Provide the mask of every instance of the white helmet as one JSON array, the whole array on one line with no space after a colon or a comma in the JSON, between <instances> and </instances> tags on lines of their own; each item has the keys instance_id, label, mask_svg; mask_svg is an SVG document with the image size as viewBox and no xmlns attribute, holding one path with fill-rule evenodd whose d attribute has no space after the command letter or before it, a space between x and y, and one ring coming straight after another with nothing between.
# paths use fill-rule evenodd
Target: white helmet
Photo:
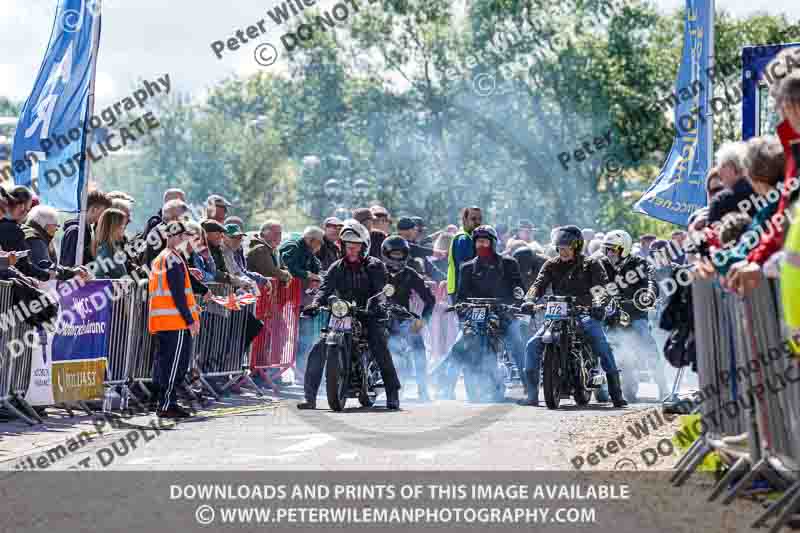
<instances>
[{"instance_id":1,"label":"white helmet","mask_svg":"<svg viewBox=\"0 0 800 533\"><path fill-rule=\"evenodd\" d=\"M368 230L360 223L356 220L351 218L343 221L343 226L339 233L340 240L345 243L349 242L362 244L362 256L364 257L368 254L370 247L370 235Z\"/></svg>"},{"instance_id":2,"label":"white helmet","mask_svg":"<svg viewBox=\"0 0 800 533\"><path fill-rule=\"evenodd\" d=\"M605 233L602 243L604 248L611 247L616 247L621 248L620 257L625 258L629 256L633 244L631 235L623 230L616 230Z\"/></svg>"}]
</instances>

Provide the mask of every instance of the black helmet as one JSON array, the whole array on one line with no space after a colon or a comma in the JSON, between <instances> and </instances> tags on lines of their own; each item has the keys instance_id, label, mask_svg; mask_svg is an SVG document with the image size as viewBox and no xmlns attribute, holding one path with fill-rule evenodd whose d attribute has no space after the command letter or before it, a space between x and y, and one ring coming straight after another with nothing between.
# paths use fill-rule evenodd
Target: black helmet
<instances>
[{"instance_id":1,"label":"black helmet","mask_svg":"<svg viewBox=\"0 0 800 533\"><path fill-rule=\"evenodd\" d=\"M581 229L574 225L568 225L557 228L553 241L553 245L556 247L563 246L571 246L576 253L576 254L581 252L584 245L584 241Z\"/></svg>"},{"instance_id":2,"label":"black helmet","mask_svg":"<svg viewBox=\"0 0 800 533\"><path fill-rule=\"evenodd\" d=\"M518 263L522 259L528 260L533 259L534 255L533 249L528 246L522 246L517 249L511 254L513 258L518 260Z\"/></svg>"},{"instance_id":3,"label":"black helmet","mask_svg":"<svg viewBox=\"0 0 800 533\"><path fill-rule=\"evenodd\" d=\"M381 247L381 254L384 262L390 270L398 271L403 269L407 265L410 252L410 247L407 241L402 237L398 235L392 235L383 240ZM399 255L402 254L402 257L395 257L392 255Z\"/></svg>"},{"instance_id":4,"label":"black helmet","mask_svg":"<svg viewBox=\"0 0 800 533\"><path fill-rule=\"evenodd\" d=\"M484 238L489 239L492 243L492 248L495 253L497 253L497 246L498 236L496 230L490 225L482 225L475 229L472 233L472 237L473 243L479 239Z\"/></svg>"}]
</instances>

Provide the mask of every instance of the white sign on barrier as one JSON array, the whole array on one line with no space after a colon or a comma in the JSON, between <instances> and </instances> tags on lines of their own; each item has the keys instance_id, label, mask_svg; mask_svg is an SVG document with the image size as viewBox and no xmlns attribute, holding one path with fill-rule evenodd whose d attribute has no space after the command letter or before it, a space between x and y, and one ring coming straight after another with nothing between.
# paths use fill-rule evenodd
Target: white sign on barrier
<instances>
[{"instance_id":1,"label":"white sign on barrier","mask_svg":"<svg viewBox=\"0 0 800 533\"><path fill-rule=\"evenodd\" d=\"M32 347L31 373L30 382L25 397L25 401L32 406L45 406L54 404L52 380L52 335L36 335L40 342L36 342Z\"/></svg>"}]
</instances>

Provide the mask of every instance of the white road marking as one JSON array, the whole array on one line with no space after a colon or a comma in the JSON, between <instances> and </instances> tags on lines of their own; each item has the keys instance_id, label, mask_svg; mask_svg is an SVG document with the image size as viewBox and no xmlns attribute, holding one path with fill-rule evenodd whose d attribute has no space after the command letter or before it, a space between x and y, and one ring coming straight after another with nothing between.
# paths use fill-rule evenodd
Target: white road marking
<instances>
[{"instance_id":1,"label":"white road marking","mask_svg":"<svg viewBox=\"0 0 800 533\"><path fill-rule=\"evenodd\" d=\"M335 438L328 434L322 433L315 433L307 435L294 435L278 437L278 439L284 440L291 439L305 439L304 441L290 446L282 450L281 453L285 455L286 453L307 452L324 445L333 440L335 440Z\"/></svg>"},{"instance_id":2,"label":"white road marking","mask_svg":"<svg viewBox=\"0 0 800 533\"><path fill-rule=\"evenodd\" d=\"M342 454L337 455L336 459L339 461L348 460L355 460L358 455L358 451L353 451L355 452L347 453L340 453Z\"/></svg>"}]
</instances>

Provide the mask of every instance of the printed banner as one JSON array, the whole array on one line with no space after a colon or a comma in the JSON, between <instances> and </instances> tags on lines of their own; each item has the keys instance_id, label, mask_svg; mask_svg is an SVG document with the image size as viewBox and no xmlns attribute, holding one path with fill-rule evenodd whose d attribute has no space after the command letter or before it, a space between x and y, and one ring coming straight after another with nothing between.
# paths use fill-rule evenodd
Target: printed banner
<instances>
[{"instance_id":1,"label":"printed banner","mask_svg":"<svg viewBox=\"0 0 800 533\"><path fill-rule=\"evenodd\" d=\"M33 89L22 110L16 130L11 163L16 184L37 187L42 203L63 211L78 212L80 203L80 193L85 177L87 136L83 126L88 119L88 102L91 83L95 75L96 58L93 49L93 33L100 20L98 5L94 0L59 0L55 20L45 58Z\"/></svg>"},{"instance_id":2,"label":"printed banner","mask_svg":"<svg viewBox=\"0 0 800 533\"><path fill-rule=\"evenodd\" d=\"M70 291L60 292L60 313L62 318L52 340L52 378L53 398L56 403L62 402L103 398L103 384L107 360L111 307L105 294L113 294L113 286L111 280L96 280Z\"/></svg>"},{"instance_id":3,"label":"printed banner","mask_svg":"<svg viewBox=\"0 0 800 533\"><path fill-rule=\"evenodd\" d=\"M714 13L711 9L710 0L686 0L686 19L682 58L675 92L682 97L675 107L675 122L676 136L666 162L657 179L633 207L634 211L668 222L685 227L692 212L706 205L705 178L708 168L708 152L711 148L709 140L708 91L712 89L709 78L708 58ZM684 100L683 96L689 94L693 96Z\"/></svg>"}]
</instances>

